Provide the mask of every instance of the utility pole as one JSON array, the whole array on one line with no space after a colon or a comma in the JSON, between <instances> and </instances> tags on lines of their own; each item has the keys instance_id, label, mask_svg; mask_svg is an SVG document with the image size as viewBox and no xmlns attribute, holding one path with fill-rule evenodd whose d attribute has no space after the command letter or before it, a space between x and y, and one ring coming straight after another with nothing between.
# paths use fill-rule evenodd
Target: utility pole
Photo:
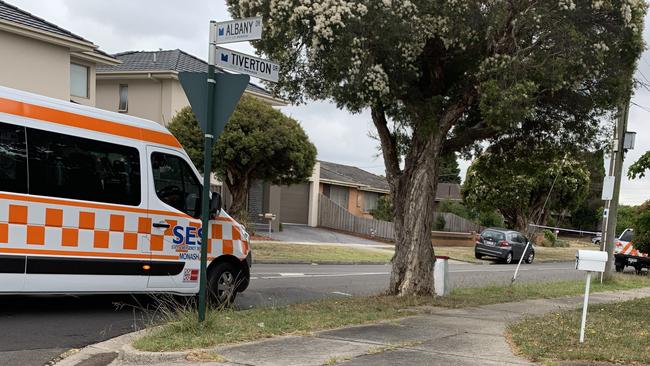
<instances>
[{"instance_id":1,"label":"utility pole","mask_svg":"<svg viewBox=\"0 0 650 366\"><path fill-rule=\"evenodd\" d=\"M606 281L612 277L614 264L614 244L616 233L617 215L621 183L622 179L622 170L624 155L624 143L628 120L630 98L628 97L620 108L620 111L614 136L615 138L612 145L613 162L610 165L610 174L614 174L614 186L612 198L609 202L608 207L608 214L601 238L605 245L605 250L608 254L608 259L602 279Z\"/></svg>"}]
</instances>

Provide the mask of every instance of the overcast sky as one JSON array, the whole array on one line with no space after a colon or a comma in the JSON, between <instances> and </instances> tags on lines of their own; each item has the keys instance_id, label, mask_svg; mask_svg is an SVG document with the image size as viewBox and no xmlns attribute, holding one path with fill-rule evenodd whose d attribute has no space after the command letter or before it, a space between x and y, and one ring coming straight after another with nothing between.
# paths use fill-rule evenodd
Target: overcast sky
<instances>
[{"instance_id":1,"label":"overcast sky","mask_svg":"<svg viewBox=\"0 0 650 366\"><path fill-rule=\"evenodd\" d=\"M183 1L173 0L113 0L109 1L95 0L8 0L6 1L81 36L100 46L102 50L111 53L133 50L180 49L207 60L208 25L210 20L230 20L223 0L208 1L204 0ZM378 155L377 142L369 137L368 133L373 127L368 113L354 115L336 108L333 104L325 102L314 102L306 105L285 107L281 110L298 120L317 147L319 159L345 164L354 165L378 174L384 174L383 160ZM632 101L641 106L631 105L628 130L637 132L635 149L626 156L624 170L644 152L650 149L650 92L642 89L637 91ZM624 180L621 192L621 202L627 204L638 204L650 198L650 177L632 181ZM647 50L639 64L636 78L650 83L650 60L650 54ZM252 53L252 49L248 44L228 44L230 48ZM461 162L461 175L464 176L468 162ZM650 42L650 31L646 29L643 36Z\"/></svg>"}]
</instances>

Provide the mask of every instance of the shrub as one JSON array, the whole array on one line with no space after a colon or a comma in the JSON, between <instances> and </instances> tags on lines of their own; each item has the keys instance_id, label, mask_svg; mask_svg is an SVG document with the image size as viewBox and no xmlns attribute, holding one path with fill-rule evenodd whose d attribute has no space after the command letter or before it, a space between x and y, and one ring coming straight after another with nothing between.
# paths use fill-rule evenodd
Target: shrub
<instances>
[{"instance_id":1,"label":"shrub","mask_svg":"<svg viewBox=\"0 0 650 366\"><path fill-rule=\"evenodd\" d=\"M442 216L441 214L437 216L435 222L435 230L439 231L443 231L444 230L446 225L446 221L443 214Z\"/></svg>"}]
</instances>

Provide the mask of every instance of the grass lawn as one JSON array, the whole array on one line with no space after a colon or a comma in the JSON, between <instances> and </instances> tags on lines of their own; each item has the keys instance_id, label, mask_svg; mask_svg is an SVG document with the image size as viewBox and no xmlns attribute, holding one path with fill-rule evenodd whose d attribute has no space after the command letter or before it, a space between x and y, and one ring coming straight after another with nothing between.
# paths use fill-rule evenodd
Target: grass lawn
<instances>
[{"instance_id":1,"label":"grass lawn","mask_svg":"<svg viewBox=\"0 0 650 366\"><path fill-rule=\"evenodd\" d=\"M198 324L196 312L193 308L174 308L166 311L169 323L134 342L136 348L147 351L175 351L196 348L206 348L220 344L246 341L279 335L308 333L313 331L351 325L369 323L426 312L429 306L456 307L464 307L506 302L518 301L535 298L547 298L581 294L584 290L584 281L563 281L554 283L534 284L518 284L511 286L496 286L480 288L462 288L454 290L449 297L402 297L384 296L354 297L339 299L333 299L275 307L263 307L246 310L209 310L204 324ZM592 284L592 292L643 287L650 287L650 277L618 274L612 282L602 285L597 281Z\"/></svg>"},{"instance_id":2,"label":"grass lawn","mask_svg":"<svg viewBox=\"0 0 650 366\"><path fill-rule=\"evenodd\" d=\"M345 263L355 264L370 263L386 263L390 261L392 257L392 251L376 248L366 248L325 245L311 245L289 244L262 242L252 242L253 258L254 261L260 263Z\"/></svg>"},{"instance_id":3,"label":"grass lawn","mask_svg":"<svg viewBox=\"0 0 650 366\"><path fill-rule=\"evenodd\" d=\"M392 251L388 249L351 247L326 245L314 245L290 244L267 242L253 242L253 260L258 263L315 263L326 264L330 263L351 264L376 263L388 263L392 257ZM574 246L563 248L536 247L536 261L540 262L559 261L574 261L577 249L598 249L594 246ZM473 263L487 263L483 260L477 260L474 256L474 247L436 247L435 251L436 255L447 256L456 260Z\"/></svg>"},{"instance_id":4,"label":"grass lawn","mask_svg":"<svg viewBox=\"0 0 650 366\"><path fill-rule=\"evenodd\" d=\"M584 344L579 344L579 331L581 316L581 310L552 313L543 316L530 318L510 326L508 332L511 339L522 354L536 361L545 361L549 363L559 360L578 360L588 362L604 361L619 364L644 364L650 361L650 297L636 300L610 304L590 306L587 321Z\"/></svg>"},{"instance_id":5,"label":"grass lawn","mask_svg":"<svg viewBox=\"0 0 650 366\"><path fill-rule=\"evenodd\" d=\"M580 245L572 246L571 247L559 248L535 246L536 262L572 261L575 260L576 251L579 249L590 249L597 250L598 248L592 245L590 246ZM441 256L448 256L452 259L473 263L486 263L485 260L479 260L474 257L474 247L435 247L435 254Z\"/></svg>"}]
</instances>

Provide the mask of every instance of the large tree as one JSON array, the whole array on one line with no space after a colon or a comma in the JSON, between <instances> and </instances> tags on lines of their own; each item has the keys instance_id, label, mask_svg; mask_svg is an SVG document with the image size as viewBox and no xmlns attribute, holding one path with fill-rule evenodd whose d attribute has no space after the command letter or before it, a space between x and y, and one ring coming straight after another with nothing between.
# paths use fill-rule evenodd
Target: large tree
<instances>
[{"instance_id":1,"label":"large tree","mask_svg":"<svg viewBox=\"0 0 650 366\"><path fill-rule=\"evenodd\" d=\"M215 143L212 161L213 169L226 185L232 196L232 203L228 210L235 216L241 215L246 206L248 192L253 181L258 180L268 181L274 184L289 185L305 181L311 176L316 156L316 148L311 142L298 122L263 102L245 95L240 101L222 133ZM197 167L203 167L203 149L202 132L191 108L187 107L179 111L167 128L175 135Z\"/></svg>"},{"instance_id":2,"label":"large tree","mask_svg":"<svg viewBox=\"0 0 650 366\"><path fill-rule=\"evenodd\" d=\"M594 231L598 230L598 225L602 216L601 210L603 206L602 193L602 184L605 174L604 163L604 154L603 150L598 150L593 152L586 152L579 154L578 158L584 162L586 167L589 172L590 180L588 193L584 200L571 212L571 221L572 227L581 230L589 230Z\"/></svg>"},{"instance_id":3,"label":"large tree","mask_svg":"<svg viewBox=\"0 0 650 366\"><path fill-rule=\"evenodd\" d=\"M551 211L558 212L575 209L584 199L588 191L590 180L588 171L584 163L572 157L560 155L558 145L534 144L518 137L513 139L505 139L489 147L486 152L474 161L468 171L462 191L466 204L481 211L498 210L509 226L521 231L530 232L529 224L543 224Z\"/></svg>"},{"instance_id":4,"label":"large tree","mask_svg":"<svg viewBox=\"0 0 650 366\"><path fill-rule=\"evenodd\" d=\"M227 0L231 14L236 18L263 15L265 31L261 40L252 43L261 54L280 63L281 75L274 89L287 99L298 102L308 99L330 100L354 113L369 109L379 138L395 208L396 248L388 292L395 294L431 294L433 284L432 274L433 250L430 239L433 226L434 202L442 156L457 151L468 153L478 142L497 139L519 129L524 120L538 120L542 129L555 136L563 128L573 140L584 138L597 128L599 117L613 108L630 89L630 75L643 48L642 32L645 3L639 0L549 1L513 0L496 1L390 0L325 0Z\"/></svg>"}]
</instances>

